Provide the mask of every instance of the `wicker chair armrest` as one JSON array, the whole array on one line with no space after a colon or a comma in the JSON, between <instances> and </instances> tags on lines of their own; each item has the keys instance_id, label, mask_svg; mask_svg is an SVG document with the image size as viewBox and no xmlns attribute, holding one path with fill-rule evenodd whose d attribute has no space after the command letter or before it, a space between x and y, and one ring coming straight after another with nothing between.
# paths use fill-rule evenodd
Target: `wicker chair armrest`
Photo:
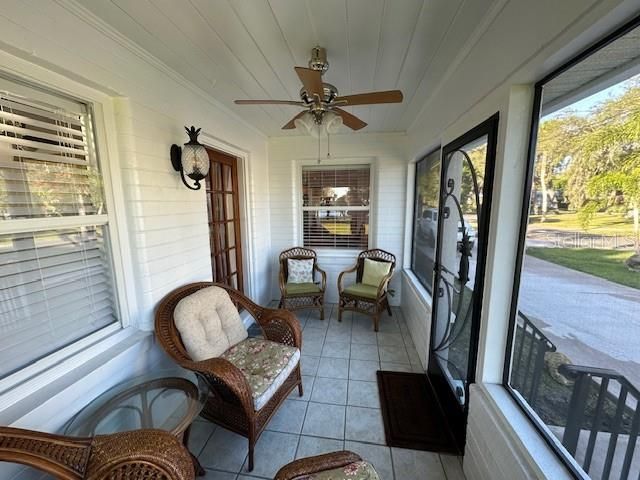
<instances>
[{"instance_id":1,"label":"wicker chair armrest","mask_svg":"<svg viewBox=\"0 0 640 480\"><path fill-rule=\"evenodd\" d=\"M294 346L300 349L302 345L302 339L300 322L292 312L284 309L264 309L264 314L257 320L262 330L265 337L269 340L291 346Z\"/></svg>"},{"instance_id":2,"label":"wicker chair armrest","mask_svg":"<svg viewBox=\"0 0 640 480\"><path fill-rule=\"evenodd\" d=\"M356 272L357 270L357 264L352 267L348 269L341 272L338 277L338 290L340 294L341 294L343 290L342 281L344 275L350 273Z\"/></svg>"},{"instance_id":3,"label":"wicker chair armrest","mask_svg":"<svg viewBox=\"0 0 640 480\"><path fill-rule=\"evenodd\" d=\"M64 480L83 479L87 461L90 453L91 443L91 438L73 438L42 432L10 427L0 427L0 462L10 462L29 466Z\"/></svg>"},{"instance_id":4,"label":"wicker chair armrest","mask_svg":"<svg viewBox=\"0 0 640 480\"><path fill-rule=\"evenodd\" d=\"M279 273L279 286L281 293L282 296L284 297L286 293L286 282L284 276L284 272L281 265L281 267Z\"/></svg>"},{"instance_id":5,"label":"wicker chair armrest","mask_svg":"<svg viewBox=\"0 0 640 480\"><path fill-rule=\"evenodd\" d=\"M93 441L85 478L91 480L141 478L152 480L159 480L168 478L172 480L193 480L195 475L193 462L189 453L176 437L167 432L159 430L139 430L110 435L96 436Z\"/></svg>"},{"instance_id":6,"label":"wicker chair armrest","mask_svg":"<svg viewBox=\"0 0 640 480\"><path fill-rule=\"evenodd\" d=\"M386 293L389 281L393 277L393 273L391 272L384 277L380 284L378 288L377 295L377 299L380 300Z\"/></svg>"},{"instance_id":7,"label":"wicker chair armrest","mask_svg":"<svg viewBox=\"0 0 640 480\"><path fill-rule=\"evenodd\" d=\"M304 458L291 462L280 469L275 475L274 480L290 480L305 475L311 475L315 473L342 467L362 460L361 456L349 451L339 451L331 453L310 457Z\"/></svg>"},{"instance_id":8,"label":"wicker chair armrest","mask_svg":"<svg viewBox=\"0 0 640 480\"><path fill-rule=\"evenodd\" d=\"M185 362L184 367L196 372L206 379L207 382L217 381L225 385L238 399L246 412L253 412L254 408L251 389L245 376L237 367L227 360L219 357L195 362Z\"/></svg>"},{"instance_id":9,"label":"wicker chair armrest","mask_svg":"<svg viewBox=\"0 0 640 480\"><path fill-rule=\"evenodd\" d=\"M326 273L324 270L317 266L317 263L314 268L321 276L321 288L323 292L326 290Z\"/></svg>"}]
</instances>

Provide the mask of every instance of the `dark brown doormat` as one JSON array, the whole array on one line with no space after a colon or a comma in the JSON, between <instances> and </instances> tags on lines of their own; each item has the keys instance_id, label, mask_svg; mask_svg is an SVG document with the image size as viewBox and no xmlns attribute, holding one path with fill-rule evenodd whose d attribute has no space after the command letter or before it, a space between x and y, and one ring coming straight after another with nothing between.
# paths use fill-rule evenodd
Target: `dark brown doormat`
<instances>
[{"instance_id":1,"label":"dark brown doormat","mask_svg":"<svg viewBox=\"0 0 640 480\"><path fill-rule=\"evenodd\" d=\"M405 448L455 454L460 454L430 383L425 374L387 371L377 371L377 377L387 445L393 447Z\"/></svg>"}]
</instances>

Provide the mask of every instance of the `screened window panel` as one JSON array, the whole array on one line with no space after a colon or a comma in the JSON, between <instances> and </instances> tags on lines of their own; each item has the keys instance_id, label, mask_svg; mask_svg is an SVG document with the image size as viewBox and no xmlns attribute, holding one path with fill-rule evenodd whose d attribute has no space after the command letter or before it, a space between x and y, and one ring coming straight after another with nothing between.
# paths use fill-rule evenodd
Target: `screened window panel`
<instances>
[{"instance_id":1,"label":"screened window panel","mask_svg":"<svg viewBox=\"0 0 640 480\"><path fill-rule=\"evenodd\" d=\"M59 230L0 235L0 331L3 339L0 345L0 378L89 334L118 320L114 297L105 226L91 226Z\"/></svg>"},{"instance_id":2,"label":"screened window panel","mask_svg":"<svg viewBox=\"0 0 640 480\"><path fill-rule=\"evenodd\" d=\"M303 242L305 247L315 247L360 249L368 247L370 195L370 167L366 166L357 166L308 167L302 170L303 217Z\"/></svg>"},{"instance_id":3,"label":"screened window panel","mask_svg":"<svg viewBox=\"0 0 640 480\"><path fill-rule=\"evenodd\" d=\"M411 267L413 272L428 291L432 292L439 210L440 184L440 172L441 166L439 148L416 163L416 167L414 207L414 220L412 242L412 256Z\"/></svg>"},{"instance_id":4,"label":"screened window panel","mask_svg":"<svg viewBox=\"0 0 640 480\"><path fill-rule=\"evenodd\" d=\"M0 92L0 220L100 214L106 213L101 177L92 152L90 122L85 105L78 104L78 112L70 112L41 103Z\"/></svg>"}]
</instances>

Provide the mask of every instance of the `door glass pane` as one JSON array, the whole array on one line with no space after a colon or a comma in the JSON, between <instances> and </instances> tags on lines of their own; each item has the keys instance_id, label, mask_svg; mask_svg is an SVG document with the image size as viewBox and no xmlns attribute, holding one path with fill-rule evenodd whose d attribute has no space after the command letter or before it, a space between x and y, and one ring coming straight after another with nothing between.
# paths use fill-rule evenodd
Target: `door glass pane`
<instances>
[{"instance_id":1,"label":"door glass pane","mask_svg":"<svg viewBox=\"0 0 640 480\"><path fill-rule=\"evenodd\" d=\"M229 257L230 263L229 268L230 266L230 272L236 273L237 269L237 263L236 258L237 252L235 248L231 248L229 252Z\"/></svg>"},{"instance_id":2,"label":"door glass pane","mask_svg":"<svg viewBox=\"0 0 640 480\"><path fill-rule=\"evenodd\" d=\"M226 194L225 197L226 220L230 220L234 219L234 195L232 194Z\"/></svg>"},{"instance_id":3,"label":"door glass pane","mask_svg":"<svg viewBox=\"0 0 640 480\"><path fill-rule=\"evenodd\" d=\"M227 248L226 235L226 229L225 224L218 224L217 229L217 245L220 250L221 251Z\"/></svg>"},{"instance_id":4,"label":"door glass pane","mask_svg":"<svg viewBox=\"0 0 640 480\"><path fill-rule=\"evenodd\" d=\"M483 181L487 155L488 137L485 135L452 152L446 154L444 183L446 189L441 196L444 202L440 224L441 232L440 255L441 271L439 283L437 315L434 334L432 338L432 350L460 404L464 404L470 357L472 319L477 250L476 238L483 195Z\"/></svg>"},{"instance_id":5,"label":"door glass pane","mask_svg":"<svg viewBox=\"0 0 640 480\"><path fill-rule=\"evenodd\" d=\"M231 247L235 247L235 233L234 222L227 222L226 224L227 228L227 232L228 246Z\"/></svg>"},{"instance_id":6,"label":"door glass pane","mask_svg":"<svg viewBox=\"0 0 640 480\"><path fill-rule=\"evenodd\" d=\"M224 181L223 185L225 191L233 191L232 174L232 170L231 166L227 165L222 165L223 171L223 177Z\"/></svg>"},{"instance_id":7,"label":"door glass pane","mask_svg":"<svg viewBox=\"0 0 640 480\"><path fill-rule=\"evenodd\" d=\"M217 162L213 162L211 166L212 170L212 173L214 181L213 186L213 190L220 191L222 190L222 165Z\"/></svg>"},{"instance_id":8,"label":"door glass pane","mask_svg":"<svg viewBox=\"0 0 640 480\"><path fill-rule=\"evenodd\" d=\"M224 219L224 211L223 198L223 194L212 194L213 200L213 221L219 221Z\"/></svg>"},{"instance_id":9,"label":"door glass pane","mask_svg":"<svg viewBox=\"0 0 640 480\"><path fill-rule=\"evenodd\" d=\"M427 156L416 164L416 171L414 216L415 220L413 234L412 263L412 270L429 292L432 290L437 234L439 198L440 192L440 149Z\"/></svg>"}]
</instances>

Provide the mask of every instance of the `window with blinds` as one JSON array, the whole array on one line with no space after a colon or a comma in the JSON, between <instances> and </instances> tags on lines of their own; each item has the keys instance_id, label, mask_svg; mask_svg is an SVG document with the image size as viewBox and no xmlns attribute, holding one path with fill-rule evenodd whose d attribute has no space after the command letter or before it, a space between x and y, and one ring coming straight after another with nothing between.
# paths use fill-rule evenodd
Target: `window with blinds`
<instances>
[{"instance_id":1,"label":"window with blinds","mask_svg":"<svg viewBox=\"0 0 640 480\"><path fill-rule=\"evenodd\" d=\"M307 247L315 247L361 249L368 248L370 196L370 169L368 165L357 165L355 166L328 166L304 167L302 171L302 186L303 244Z\"/></svg>"},{"instance_id":2,"label":"window with blinds","mask_svg":"<svg viewBox=\"0 0 640 480\"><path fill-rule=\"evenodd\" d=\"M58 350L119 320L115 301L108 235L109 219L105 205L102 180L93 144L90 111L87 105L0 78L0 334L0 379Z\"/></svg>"}]
</instances>

